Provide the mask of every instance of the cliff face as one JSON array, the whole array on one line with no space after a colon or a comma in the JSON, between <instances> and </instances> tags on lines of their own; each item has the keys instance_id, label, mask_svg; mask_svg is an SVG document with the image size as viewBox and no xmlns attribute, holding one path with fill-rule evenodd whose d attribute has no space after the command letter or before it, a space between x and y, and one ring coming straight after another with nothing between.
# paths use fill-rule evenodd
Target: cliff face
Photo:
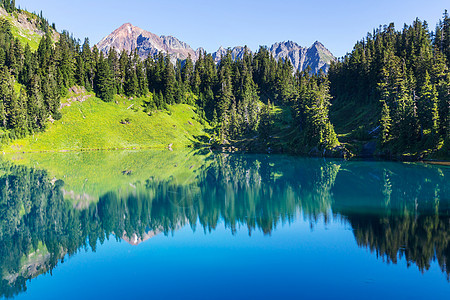
<instances>
[{"instance_id":1,"label":"cliff face","mask_svg":"<svg viewBox=\"0 0 450 300\"><path fill-rule=\"evenodd\" d=\"M137 49L140 57L144 58L150 55L155 55L161 52L169 54L174 62L177 60L184 60L190 56L193 61L196 61L200 54L205 52L203 48L199 48L195 51L187 44L171 36L158 36L128 23L123 25L105 38L97 44L98 49L107 54L113 47L118 51L126 50L128 53ZM276 43L268 48L275 59L290 59L293 65L295 70L304 71L309 65L312 73L316 73L320 70L327 72L331 62L336 59L331 52L320 42L315 42L310 48L301 47L297 43L290 41L285 42ZM233 48L230 48L232 59L241 59L246 51L246 47L238 46ZM217 51L212 54L214 60L217 64L226 55L227 49L220 47ZM248 48L247 51L251 52Z\"/></svg>"}]
</instances>

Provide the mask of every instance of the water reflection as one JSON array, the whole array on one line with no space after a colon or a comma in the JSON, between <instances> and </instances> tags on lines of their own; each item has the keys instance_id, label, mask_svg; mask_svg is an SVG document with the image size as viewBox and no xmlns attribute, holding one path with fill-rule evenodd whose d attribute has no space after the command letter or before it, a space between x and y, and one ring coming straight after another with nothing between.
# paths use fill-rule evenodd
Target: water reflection
<instances>
[{"instance_id":1,"label":"water reflection","mask_svg":"<svg viewBox=\"0 0 450 300\"><path fill-rule=\"evenodd\" d=\"M416 265L420 271L427 271L432 261L437 261L447 279L450 272L446 266L450 253L450 170L446 167L380 162L350 162L295 158L283 156L208 154L204 155L197 153L191 157L204 162L197 167L190 163L178 163L179 156L174 157L175 161L165 161L166 166L184 167L183 176L163 175L154 171L136 178L123 173L122 166L117 168L129 182L124 186L111 186L110 190L82 205L75 201L76 197L67 197L64 181L45 170L3 162L0 169L0 294L10 298L26 289L26 280L51 271L59 262L83 249L94 250L112 235L134 245L144 242L157 234L168 234L186 226L212 232L222 221L232 233L245 226L250 236L255 229L270 235L280 223L295 222L301 216L313 226L321 219L339 218L351 226L358 246L367 248L385 261L394 264L403 256L410 265ZM147 156L145 164L158 163ZM154 155L157 160L161 160L161 152ZM72 190L82 190L71 185Z\"/></svg>"}]
</instances>

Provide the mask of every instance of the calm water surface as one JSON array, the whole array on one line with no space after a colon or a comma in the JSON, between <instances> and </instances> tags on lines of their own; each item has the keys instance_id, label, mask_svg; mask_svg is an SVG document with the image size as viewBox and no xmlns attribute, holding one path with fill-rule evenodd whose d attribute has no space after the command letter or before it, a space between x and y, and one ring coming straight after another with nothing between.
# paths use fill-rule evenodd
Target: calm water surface
<instances>
[{"instance_id":1,"label":"calm water surface","mask_svg":"<svg viewBox=\"0 0 450 300\"><path fill-rule=\"evenodd\" d=\"M448 262L450 258L450 167L418 164L369 161L351 161L312 159L270 155L232 155L195 152L139 151L20 155L4 157L0 162L0 292L2 298L27 299L116 299L143 298L166 299L310 299L448 299L450 290Z\"/></svg>"}]
</instances>

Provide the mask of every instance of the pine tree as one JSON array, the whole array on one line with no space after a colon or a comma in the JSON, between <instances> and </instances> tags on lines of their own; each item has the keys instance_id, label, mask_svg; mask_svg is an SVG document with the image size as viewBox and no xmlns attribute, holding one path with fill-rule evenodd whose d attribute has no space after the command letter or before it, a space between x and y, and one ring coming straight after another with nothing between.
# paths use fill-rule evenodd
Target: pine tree
<instances>
[{"instance_id":1,"label":"pine tree","mask_svg":"<svg viewBox=\"0 0 450 300\"><path fill-rule=\"evenodd\" d=\"M48 115L48 113L45 108L42 94L41 89L41 79L39 75L34 75L31 81L31 87L28 96L27 108L28 122L28 128L33 131L39 131L45 129L45 121Z\"/></svg>"},{"instance_id":2,"label":"pine tree","mask_svg":"<svg viewBox=\"0 0 450 300\"><path fill-rule=\"evenodd\" d=\"M386 102L387 101L382 101L382 110L380 124L380 132L381 130L380 138L380 142L382 146L386 145L389 142L390 138L391 121L390 112L389 108Z\"/></svg>"},{"instance_id":3,"label":"pine tree","mask_svg":"<svg viewBox=\"0 0 450 300\"><path fill-rule=\"evenodd\" d=\"M263 106L261 111L260 122L258 129L259 137L259 138L262 142L267 143L271 134L272 126L272 119L270 114L271 110L270 105L270 101L268 104Z\"/></svg>"},{"instance_id":4,"label":"pine tree","mask_svg":"<svg viewBox=\"0 0 450 300\"><path fill-rule=\"evenodd\" d=\"M173 65L170 60L170 59L169 55L163 60L165 61L165 65L163 79L163 91L165 103L169 104L173 104L175 101L175 83L176 85L175 73Z\"/></svg>"},{"instance_id":5,"label":"pine tree","mask_svg":"<svg viewBox=\"0 0 450 300\"><path fill-rule=\"evenodd\" d=\"M438 133L439 125L438 97L438 94L435 86L431 83L429 75L427 71L425 75L425 80L421 88L420 95L420 99L418 107L419 117L420 123L424 129L430 129L434 136Z\"/></svg>"},{"instance_id":6,"label":"pine tree","mask_svg":"<svg viewBox=\"0 0 450 300\"><path fill-rule=\"evenodd\" d=\"M194 73L194 67L190 54L189 54L182 69L181 76L182 74L182 80L184 84L188 85L191 83L192 77Z\"/></svg>"},{"instance_id":7,"label":"pine tree","mask_svg":"<svg viewBox=\"0 0 450 300\"><path fill-rule=\"evenodd\" d=\"M82 46L82 51L80 56L80 60L84 63L84 68L80 66L80 72L85 72L85 74L84 75L80 74L80 78L81 84L85 86L88 91L92 91L94 89L94 85L95 69L96 68L95 64L93 60L91 49L89 44L89 40L90 39L86 38ZM85 82L83 84L83 78Z\"/></svg>"},{"instance_id":8,"label":"pine tree","mask_svg":"<svg viewBox=\"0 0 450 300\"><path fill-rule=\"evenodd\" d=\"M26 136L28 133L27 115L26 110L27 96L25 91L21 89L19 96L15 101L14 108L9 112L11 113L10 118L10 127L13 129L15 138L20 138ZM17 96L12 96L15 98Z\"/></svg>"},{"instance_id":9,"label":"pine tree","mask_svg":"<svg viewBox=\"0 0 450 300\"><path fill-rule=\"evenodd\" d=\"M114 83L114 89L115 93L122 94L123 94L123 90L121 90L122 87L120 77L120 71L119 58L115 48L112 48L108 53L108 58L107 56L108 63L110 67Z\"/></svg>"},{"instance_id":10,"label":"pine tree","mask_svg":"<svg viewBox=\"0 0 450 300\"><path fill-rule=\"evenodd\" d=\"M225 111L229 109L231 105L234 101L233 86L232 81L231 60L231 56L229 52L226 58L221 61L219 68L219 78L218 85L219 83L218 99L217 108L219 117L223 115Z\"/></svg>"},{"instance_id":11,"label":"pine tree","mask_svg":"<svg viewBox=\"0 0 450 300\"><path fill-rule=\"evenodd\" d=\"M96 78L96 86L97 96L103 100L107 102L112 101L115 93L114 84L114 78L108 60L104 58L103 53L101 53L99 59L98 70Z\"/></svg>"},{"instance_id":12,"label":"pine tree","mask_svg":"<svg viewBox=\"0 0 450 300\"><path fill-rule=\"evenodd\" d=\"M8 69L4 66L0 71L0 126L6 129L8 124L8 120L7 117L8 113L8 109L10 105L10 95L12 90L10 84L10 77Z\"/></svg>"},{"instance_id":13,"label":"pine tree","mask_svg":"<svg viewBox=\"0 0 450 300\"><path fill-rule=\"evenodd\" d=\"M125 78L124 91L126 96L130 97L134 96L138 93L139 85L136 73L136 70L134 65L132 59L128 59L127 68L126 66L125 74Z\"/></svg>"},{"instance_id":14,"label":"pine tree","mask_svg":"<svg viewBox=\"0 0 450 300\"><path fill-rule=\"evenodd\" d=\"M56 120L58 120L62 117L59 111L60 105L60 94L55 76L55 69L53 66L48 73L47 79L42 81L42 92L46 109L52 116Z\"/></svg>"}]
</instances>

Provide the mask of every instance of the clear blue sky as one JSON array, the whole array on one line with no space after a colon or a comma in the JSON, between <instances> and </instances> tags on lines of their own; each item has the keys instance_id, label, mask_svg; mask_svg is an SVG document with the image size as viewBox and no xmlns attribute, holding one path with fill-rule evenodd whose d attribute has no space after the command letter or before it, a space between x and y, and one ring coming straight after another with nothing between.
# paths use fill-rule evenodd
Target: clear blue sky
<instances>
[{"instance_id":1,"label":"clear blue sky","mask_svg":"<svg viewBox=\"0 0 450 300\"><path fill-rule=\"evenodd\" d=\"M74 0L16 0L17 5L30 11L42 12L51 23L55 22L58 30L66 29L82 40L87 36L93 45L124 23L128 22L159 35L172 35L187 43L193 48L203 47L209 52L216 51L220 46L231 47L238 45L247 45L253 50L257 50L260 45L270 45L276 42L291 40L303 46L309 46L318 39L336 56L341 56L350 51L355 43L379 25L395 22L397 29L402 28L404 23L410 24L416 17L429 23L430 28L434 29L444 10L450 8L450 0L379 0L375 1L339 0L304 1L286 0L271 1L267 0L226 0L222 1L188 0Z\"/></svg>"}]
</instances>

